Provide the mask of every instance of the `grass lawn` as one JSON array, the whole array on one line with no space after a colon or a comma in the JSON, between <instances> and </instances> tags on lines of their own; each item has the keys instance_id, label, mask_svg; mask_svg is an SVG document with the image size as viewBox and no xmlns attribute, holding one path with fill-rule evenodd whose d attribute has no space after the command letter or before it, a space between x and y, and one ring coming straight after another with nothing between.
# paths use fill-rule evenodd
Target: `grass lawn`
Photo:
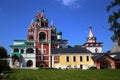
<instances>
[{"instance_id":1,"label":"grass lawn","mask_svg":"<svg viewBox=\"0 0 120 80\"><path fill-rule=\"evenodd\" d=\"M39 70L41 69L36 70L20 69L14 69L9 73L7 75L7 79L5 80L119 80L120 78L120 70L43 70L45 69Z\"/></svg>"}]
</instances>

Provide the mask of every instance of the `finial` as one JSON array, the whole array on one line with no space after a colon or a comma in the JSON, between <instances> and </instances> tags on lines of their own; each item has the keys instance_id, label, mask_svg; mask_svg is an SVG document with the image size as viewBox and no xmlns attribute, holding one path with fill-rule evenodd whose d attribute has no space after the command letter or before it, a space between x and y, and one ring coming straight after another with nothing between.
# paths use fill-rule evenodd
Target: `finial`
<instances>
[{"instance_id":1,"label":"finial","mask_svg":"<svg viewBox=\"0 0 120 80\"><path fill-rule=\"evenodd\" d=\"M44 9L43 9L41 14L41 18L45 19L43 18L45 18L44 12Z\"/></svg>"},{"instance_id":2,"label":"finial","mask_svg":"<svg viewBox=\"0 0 120 80\"><path fill-rule=\"evenodd\" d=\"M92 25L90 25L90 29L92 29Z\"/></svg>"},{"instance_id":3,"label":"finial","mask_svg":"<svg viewBox=\"0 0 120 80\"><path fill-rule=\"evenodd\" d=\"M44 9L42 9L42 12L44 12Z\"/></svg>"}]
</instances>

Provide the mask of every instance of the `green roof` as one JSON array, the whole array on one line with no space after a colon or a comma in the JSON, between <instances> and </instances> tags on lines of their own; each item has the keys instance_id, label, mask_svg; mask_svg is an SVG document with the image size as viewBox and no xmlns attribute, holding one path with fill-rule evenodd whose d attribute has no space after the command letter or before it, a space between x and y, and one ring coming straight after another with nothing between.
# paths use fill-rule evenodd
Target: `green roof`
<instances>
[{"instance_id":1,"label":"green roof","mask_svg":"<svg viewBox=\"0 0 120 80\"><path fill-rule=\"evenodd\" d=\"M15 54L18 58L19 57L22 55L18 52L13 52L12 54L11 52L11 57L15 56Z\"/></svg>"},{"instance_id":2,"label":"green roof","mask_svg":"<svg viewBox=\"0 0 120 80\"><path fill-rule=\"evenodd\" d=\"M62 32L59 30L58 29L57 35L62 35Z\"/></svg>"},{"instance_id":3,"label":"green roof","mask_svg":"<svg viewBox=\"0 0 120 80\"><path fill-rule=\"evenodd\" d=\"M15 45L10 45L10 47L24 47L29 46L25 43L21 44Z\"/></svg>"},{"instance_id":4,"label":"green roof","mask_svg":"<svg viewBox=\"0 0 120 80\"><path fill-rule=\"evenodd\" d=\"M15 40L13 41L22 42L26 42L26 40Z\"/></svg>"},{"instance_id":5,"label":"green roof","mask_svg":"<svg viewBox=\"0 0 120 80\"><path fill-rule=\"evenodd\" d=\"M27 46L27 44L25 42L24 44L14 45L17 46Z\"/></svg>"}]
</instances>

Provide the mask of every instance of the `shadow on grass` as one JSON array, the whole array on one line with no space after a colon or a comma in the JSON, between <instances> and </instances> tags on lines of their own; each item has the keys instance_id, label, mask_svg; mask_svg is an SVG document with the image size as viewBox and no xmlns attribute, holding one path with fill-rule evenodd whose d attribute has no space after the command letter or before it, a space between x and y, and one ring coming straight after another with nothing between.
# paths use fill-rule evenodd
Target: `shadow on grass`
<instances>
[{"instance_id":1,"label":"shadow on grass","mask_svg":"<svg viewBox=\"0 0 120 80\"><path fill-rule=\"evenodd\" d=\"M14 70L9 70L11 71L4 71L4 72L0 74L0 80L14 80L14 77L13 77L9 74L16 73Z\"/></svg>"}]
</instances>

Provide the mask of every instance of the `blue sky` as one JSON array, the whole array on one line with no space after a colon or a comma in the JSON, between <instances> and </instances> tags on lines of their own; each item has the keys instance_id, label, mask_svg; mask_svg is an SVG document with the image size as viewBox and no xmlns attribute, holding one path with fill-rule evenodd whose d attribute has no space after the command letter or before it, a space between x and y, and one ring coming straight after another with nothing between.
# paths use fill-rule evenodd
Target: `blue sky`
<instances>
[{"instance_id":1,"label":"blue sky","mask_svg":"<svg viewBox=\"0 0 120 80\"><path fill-rule=\"evenodd\" d=\"M110 13L109 14L106 10L106 6L113 0L0 0L0 46L4 46L8 51L9 54L10 50L10 47L8 46L13 44L13 40L25 40L27 37L27 30L30 23L32 19L35 19L35 17L37 10L42 11L42 9L44 9L46 18L48 18L49 22L49 26L52 20L53 20L55 25L57 29L60 29L63 33L63 38L69 40L69 45L73 46L79 44L77 45L81 45L85 43L86 42L86 38L88 35L90 25L92 25L94 34L97 38L97 42L103 42L103 50L104 52L112 49L113 43L110 38L113 33L108 30L109 26L108 21L108 17Z\"/></svg>"}]
</instances>

